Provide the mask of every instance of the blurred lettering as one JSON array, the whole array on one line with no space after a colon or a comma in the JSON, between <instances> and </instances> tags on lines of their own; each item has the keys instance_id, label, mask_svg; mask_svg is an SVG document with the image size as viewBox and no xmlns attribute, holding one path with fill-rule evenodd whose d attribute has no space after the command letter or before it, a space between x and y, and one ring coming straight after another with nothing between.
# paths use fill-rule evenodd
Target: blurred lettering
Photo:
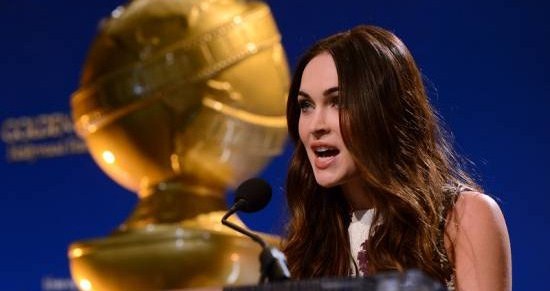
<instances>
[{"instance_id":1,"label":"blurred lettering","mask_svg":"<svg viewBox=\"0 0 550 291\"><path fill-rule=\"evenodd\" d=\"M1 138L5 145L6 158L8 162L16 162L33 161L43 158L52 158L70 155L87 153L87 147L83 140L75 135L72 122L69 114L61 112L56 112L30 116L12 117L4 120L1 124Z\"/></svg>"},{"instance_id":2,"label":"blurred lettering","mask_svg":"<svg viewBox=\"0 0 550 291\"><path fill-rule=\"evenodd\" d=\"M43 277L42 280L42 290L47 291L78 290L73 282L70 278L59 278L47 277Z\"/></svg>"},{"instance_id":3,"label":"blurred lettering","mask_svg":"<svg viewBox=\"0 0 550 291\"><path fill-rule=\"evenodd\" d=\"M56 112L55 113L43 114L36 116L25 116L7 119L2 122L1 137L3 142L7 144L52 138L56 138L73 133L73 127L71 119L67 113Z\"/></svg>"}]
</instances>

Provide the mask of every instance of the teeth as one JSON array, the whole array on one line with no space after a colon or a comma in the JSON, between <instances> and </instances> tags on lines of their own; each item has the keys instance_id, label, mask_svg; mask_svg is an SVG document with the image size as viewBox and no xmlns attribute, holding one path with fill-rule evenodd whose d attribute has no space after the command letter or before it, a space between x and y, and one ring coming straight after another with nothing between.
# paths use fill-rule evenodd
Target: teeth
<instances>
[{"instance_id":1,"label":"teeth","mask_svg":"<svg viewBox=\"0 0 550 291\"><path fill-rule=\"evenodd\" d=\"M324 157L334 156L338 154L339 152L339 150L337 148L322 146L320 147L318 147L314 148L314 151L317 156Z\"/></svg>"}]
</instances>

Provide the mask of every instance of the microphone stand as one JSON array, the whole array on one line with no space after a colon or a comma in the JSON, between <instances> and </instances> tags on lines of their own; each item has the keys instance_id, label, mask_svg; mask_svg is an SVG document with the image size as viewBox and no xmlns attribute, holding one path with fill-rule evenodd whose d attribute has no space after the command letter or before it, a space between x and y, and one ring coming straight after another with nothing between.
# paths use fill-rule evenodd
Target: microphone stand
<instances>
[{"instance_id":1,"label":"microphone stand","mask_svg":"<svg viewBox=\"0 0 550 291\"><path fill-rule=\"evenodd\" d=\"M236 231L246 235L261 245L262 251L260 254L260 267L261 275L259 283L263 284L267 282L282 281L290 279L290 273L287 267L284 255L282 252L275 247L267 245L265 241L260 236L245 229L227 220L230 216L236 212L244 205L249 202L243 199L239 199L229 210L223 217L221 221L223 225L230 227Z\"/></svg>"}]
</instances>

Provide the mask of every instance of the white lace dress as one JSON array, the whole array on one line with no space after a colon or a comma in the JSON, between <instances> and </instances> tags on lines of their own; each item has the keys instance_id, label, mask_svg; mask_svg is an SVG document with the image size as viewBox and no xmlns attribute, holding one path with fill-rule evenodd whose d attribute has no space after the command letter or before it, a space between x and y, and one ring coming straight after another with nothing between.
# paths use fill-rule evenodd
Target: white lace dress
<instances>
[{"instance_id":1,"label":"white lace dress","mask_svg":"<svg viewBox=\"0 0 550 291\"><path fill-rule=\"evenodd\" d=\"M350 243L350 248L352 255L352 268L351 272L352 276L363 276L365 275L358 266L359 258L359 254L362 249L361 245L365 242L369 235L370 229L372 222L374 214L374 209L370 209L366 210L362 210L354 211L351 215L351 221L348 230L349 237Z\"/></svg>"}]
</instances>

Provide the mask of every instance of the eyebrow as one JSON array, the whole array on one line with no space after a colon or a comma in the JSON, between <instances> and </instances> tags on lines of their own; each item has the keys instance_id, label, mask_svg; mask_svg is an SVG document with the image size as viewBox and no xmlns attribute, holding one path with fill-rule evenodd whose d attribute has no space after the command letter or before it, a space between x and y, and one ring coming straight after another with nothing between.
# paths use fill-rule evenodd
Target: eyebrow
<instances>
[{"instance_id":1,"label":"eyebrow","mask_svg":"<svg viewBox=\"0 0 550 291\"><path fill-rule=\"evenodd\" d=\"M327 96L339 91L339 88L337 87L333 87L326 89L323 93L324 96ZM307 98L311 98L311 96L305 92L300 90L298 93L298 96L302 96Z\"/></svg>"}]
</instances>

